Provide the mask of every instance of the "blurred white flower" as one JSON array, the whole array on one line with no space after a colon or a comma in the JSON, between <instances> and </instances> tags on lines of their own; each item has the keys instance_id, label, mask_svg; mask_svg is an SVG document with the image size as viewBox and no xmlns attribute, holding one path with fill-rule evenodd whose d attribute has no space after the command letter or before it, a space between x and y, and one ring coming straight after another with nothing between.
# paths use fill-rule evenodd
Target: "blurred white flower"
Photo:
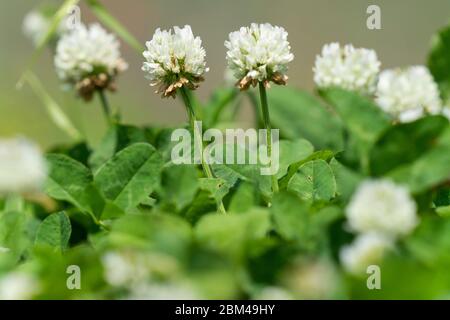
<instances>
[{"instance_id":1,"label":"blurred white flower","mask_svg":"<svg viewBox=\"0 0 450 320\"><path fill-rule=\"evenodd\" d=\"M304 299L327 299L334 298L337 292L338 286L338 279L336 270L331 263L325 260L311 260L300 258L295 261L285 272L283 278L285 284L295 296L295 298Z\"/></svg>"},{"instance_id":2,"label":"blurred white flower","mask_svg":"<svg viewBox=\"0 0 450 320\"><path fill-rule=\"evenodd\" d=\"M314 73L314 81L319 88L338 87L368 95L375 93L377 77L379 73L381 64L378 59L375 51L363 48L355 48L351 45L346 45L342 48L339 43L331 43L324 46L321 54L316 57L315 65L313 69Z\"/></svg>"},{"instance_id":3,"label":"blurred white flower","mask_svg":"<svg viewBox=\"0 0 450 320\"><path fill-rule=\"evenodd\" d=\"M347 272L357 275L365 274L368 266L372 265L376 265L380 263L386 251L393 248L393 243L391 239L385 236L375 233L366 233L358 236L351 245L343 247L340 252L340 260L342 265Z\"/></svg>"},{"instance_id":4,"label":"blurred white flower","mask_svg":"<svg viewBox=\"0 0 450 320\"><path fill-rule=\"evenodd\" d=\"M47 169L45 161L38 147L30 141L20 138L13 139L0 139L0 194L4 193L19 192L30 192L37 191L42 185L46 177Z\"/></svg>"},{"instance_id":5,"label":"blurred white flower","mask_svg":"<svg viewBox=\"0 0 450 320\"><path fill-rule=\"evenodd\" d=\"M370 180L362 183L358 188L346 209L346 213L349 225L352 230L364 233L369 232L377 232L394 237L408 234L415 228L418 223L418 218L416 214L416 204L405 187L399 186L388 180Z\"/></svg>"},{"instance_id":6,"label":"blurred white flower","mask_svg":"<svg viewBox=\"0 0 450 320\"><path fill-rule=\"evenodd\" d=\"M266 287L261 290L253 299L254 300L293 300L293 298L292 294L287 291L286 289L279 287L272 286L270 287Z\"/></svg>"},{"instance_id":7,"label":"blurred white flower","mask_svg":"<svg viewBox=\"0 0 450 320\"><path fill-rule=\"evenodd\" d=\"M0 247L0 253L6 253L10 252L10 249L5 247Z\"/></svg>"},{"instance_id":8,"label":"blurred white flower","mask_svg":"<svg viewBox=\"0 0 450 320\"><path fill-rule=\"evenodd\" d=\"M129 286L136 282L140 282L150 274L146 267L146 264L139 260L133 255L128 255L123 253L113 252L108 252L102 257L102 261L104 268L106 281L111 285L116 286Z\"/></svg>"},{"instance_id":9,"label":"blurred white flower","mask_svg":"<svg viewBox=\"0 0 450 320\"><path fill-rule=\"evenodd\" d=\"M384 111L393 116L395 120L402 122L411 122L427 114L439 114L442 110L442 102L440 98L438 87L428 69L423 66L414 66L404 69L395 69L383 71L380 75L376 95L376 100L379 105Z\"/></svg>"},{"instance_id":10,"label":"blurred white flower","mask_svg":"<svg viewBox=\"0 0 450 320\"><path fill-rule=\"evenodd\" d=\"M38 10L31 10L25 17L23 21L23 27L22 25L23 33L32 41L35 46L41 41L48 31L51 25L51 20L52 14L46 14ZM60 37L66 33L70 30L68 25L67 18L64 18L59 25L56 32L56 37Z\"/></svg>"},{"instance_id":11,"label":"blurred white flower","mask_svg":"<svg viewBox=\"0 0 450 320\"><path fill-rule=\"evenodd\" d=\"M38 293L39 289L39 285L36 279L24 273L18 272L14 272L8 274L0 279L0 300L28 300L32 299L34 295Z\"/></svg>"},{"instance_id":12,"label":"blurred white flower","mask_svg":"<svg viewBox=\"0 0 450 320\"><path fill-rule=\"evenodd\" d=\"M23 31L26 36L31 39L34 45L37 45L42 38L48 30L50 25L49 21L43 14L38 11L33 10L26 15L23 22Z\"/></svg>"},{"instance_id":13,"label":"blurred white flower","mask_svg":"<svg viewBox=\"0 0 450 320\"><path fill-rule=\"evenodd\" d=\"M88 101L97 89L105 89L114 90L114 80L117 75L127 69L128 65L121 57L119 42L114 34L109 33L98 24L93 24L87 27L82 23L69 33L65 34L58 42L54 62L59 78L66 83L75 85L80 95Z\"/></svg>"},{"instance_id":14,"label":"blurred white flower","mask_svg":"<svg viewBox=\"0 0 450 320\"><path fill-rule=\"evenodd\" d=\"M279 84L285 84L288 78L286 74L288 69L287 64L294 59L294 55L290 52L291 48L287 39L288 35L284 28L271 25L267 23L263 24L252 23L250 27L241 27L239 31L236 31L229 34L229 40L225 42L225 46L228 50L227 55L228 67L232 71L241 90L248 89L250 85L256 86L257 82L263 82L267 87L270 81Z\"/></svg>"},{"instance_id":15,"label":"blurred white flower","mask_svg":"<svg viewBox=\"0 0 450 320\"><path fill-rule=\"evenodd\" d=\"M196 37L192 34L191 26L187 25L182 28L176 26L171 30L161 30L158 28L155 32L152 39L146 43L147 50L142 53L146 60L143 64L142 70L146 73L146 78L151 81L151 86L159 86L157 93L162 93L163 97L175 96L176 90L184 85L190 89L194 89L198 87L198 83L204 80L203 76L209 70L206 66L205 58L206 54L200 37Z\"/></svg>"},{"instance_id":16,"label":"blurred white flower","mask_svg":"<svg viewBox=\"0 0 450 320\"><path fill-rule=\"evenodd\" d=\"M132 288L128 299L133 300L197 300L200 298L195 291L190 285L182 283L166 283L146 282L145 282L134 285Z\"/></svg>"}]
</instances>

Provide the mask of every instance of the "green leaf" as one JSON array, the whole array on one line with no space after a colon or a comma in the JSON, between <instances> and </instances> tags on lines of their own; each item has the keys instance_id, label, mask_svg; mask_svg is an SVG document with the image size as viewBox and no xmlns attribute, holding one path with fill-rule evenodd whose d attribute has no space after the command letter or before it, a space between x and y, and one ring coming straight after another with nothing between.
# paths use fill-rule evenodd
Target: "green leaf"
<instances>
[{"instance_id":1,"label":"green leaf","mask_svg":"<svg viewBox=\"0 0 450 320\"><path fill-rule=\"evenodd\" d=\"M434 78L439 85L443 99L448 99L450 96L450 26L447 26L438 32L433 38L431 51L428 58L428 66Z\"/></svg>"},{"instance_id":2,"label":"green leaf","mask_svg":"<svg viewBox=\"0 0 450 320\"><path fill-rule=\"evenodd\" d=\"M314 145L316 149L330 149L336 151L341 150L343 146L343 138L342 127L338 118L323 105L318 99L306 92L301 91L288 87L278 87L276 86L268 91L268 96L272 127L280 129L280 136L293 140L301 138L308 140Z\"/></svg>"},{"instance_id":3,"label":"green leaf","mask_svg":"<svg viewBox=\"0 0 450 320\"><path fill-rule=\"evenodd\" d=\"M321 94L327 102L333 106L341 118L348 131L353 135L362 143L370 145L376 141L379 136L385 129L389 127L390 123L388 116L370 100L355 93L336 88L321 90ZM321 127L321 135L325 132L330 134L334 131L325 130Z\"/></svg>"},{"instance_id":4,"label":"green leaf","mask_svg":"<svg viewBox=\"0 0 450 320\"><path fill-rule=\"evenodd\" d=\"M162 173L162 179L160 190L157 191L161 198L161 206L166 210L174 210L177 212L184 208L192 202L199 188L198 181L199 174L195 165L171 165L165 167Z\"/></svg>"},{"instance_id":5,"label":"green leaf","mask_svg":"<svg viewBox=\"0 0 450 320\"><path fill-rule=\"evenodd\" d=\"M283 177L287 172L290 165L306 158L314 152L314 148L310 142L303 139L293 141L281 140L280 143L280 167L277 176L279 178Z\"/></svg>"},{"instance_id":6,"label":"green leaf","mask_svg":"<svg viewBox=\"0 0 450 320\"><path fill-rule=\"evenodd\" d=\"M192 243L192 229L188 222L179 217L167 214L155 213L149 214L128 214L115 221L112 226L111 230L106 239L109 245L115 248L140 248L162 253L166 255L172 255L179 258L187 257Z\"/></svg>"},{"instance_id":7,"label":"green leaf","mask_svg":"<svg viewBox=\"0 0 450 320\"><path fill-rule=\"evenodd\" d=\"M373 148L370 153L371 172L373 175L380 176L388 172L401 165L413 162L433 147L436 141L448 125L448 120L441 116L430 116L420 119L414 122L401 124L391 127L380 137Z\"/></svg>"},{"instance_id":8,"label":"green leaf","mask_svg":"<svg viewBox=\"0 0 450 320\"><path fill-rule=\"evenodd\" d=\"M71 227L70 220L64 212L60 212L49 215L41 224L38 229L35 242L35 245L40 246L49 246L59 251L63 252L67 249L71 233Z\"/></svg>"},{"instance_id":9,"label":"green leaf","mask_svg":"<svg viewBox=\"0 0 450 320\"><path fill-rule=\"evenodd\" d=\"M311 161L318 160L323 160L327 162L331 160L334 156L334 152L327 150L321 150L323 151L319 151L315 152L309 156L304 159L291 164L288 168L288 171L286 175L281 179L280 184L280 188L285 189L286 189L288 184L291 179L297 172L300 167L306 163Z\"/></svg>"},{"instance_id":10,"label":"green leaf","mask_svg":"<svg viewBox=\"0 0 450 320\"><path fill-rule=\"evenodd\" d=\"M62 131L64 132L75 141L79 141L83 139L82 135L79 131L73 124L68 117L63 111L61 107L49 94L45 89L41 82L33 72L27 71L24 76L24 80L26 80L37 97L41 100L54 124Z\"/></svg>"},{"instance_id":11,"label":"green leaf","mask_svg":"<svg viewBox=\"0 0 450 320\"><path fill-rule=\"evenodd\" d=\"M330 167L332 168L333 172L336 182L336 191L338 196L344 201L348 201L356 189L359 184L364 180L364 176L343 165L337 159L333 158L330 163Z\"/></svg>"},{"instance_id":12,"label":"green leaf","mask_svg":"<svg viewBox=\"0 0 450 320\"><path fill-rule=\"evenodd\" d=\"M149 144L143 143L136 143L126 148L118 153L111 159L107 162L95 173L94 182L106 198L114 202L116 205L124 210L131 209L137 206L149 196L159 182L160 177L163 164L160 154Z\"/></svg>"},{"instance_id":13,"label":"green leaf","mask_svg":"<svg viewBox=\"0 0 450 320\"><path fill-rule=\"evenodd\" d=\"M236 260L241 260L255 242L264 238L268 232L270 227L270 221L268 212L264 210L258 210L238 215L230 214L224 215L214 214L210 214L203 217L197 224L194 230L195 237L198 243L210 250L224 254Z\"/></svg>"},{"instance_id":14,"label":"green leaf","mask_svg":"<svg viewBox=\"0 0 450 320\"><path fill-rule=\"evenodd\" d=\"M306 163L300 167L295 175L290 180L287 187L287 190L292 191L305 201L330 201L336 194L336 183L333 172L327 162L320 160L315 160Z\"/></svg>"},{"instance_id":15,"label":"green leaf","mask_svg":"<svg viewBox=\"0 0 450 320\"><path fill-rule=\"evenodd\" d=\"M141 54L146 49L116 18L114 18L108 11L99 1L95 0L87 0L85 1L97 18L105 25L116 33L138 53Z\"/></svg>"},{"instance_id":16,"label":"green leaf","mask_svg":"<svg viewBox=\"0 0 450 320\"><path fill-rule=\"evenodd\" d=\"M230 189L225 180L218 178L201 178L199 181L200 190L201 189L208 192L217 203L218 203L228 194L229 190Z\"/></svg>"},{"instance_id":17,"label":"green leaf","mask_svg":"<svg viewBox=\"0 0 450 320\"><path fill-rule=\"evenodd\" d=\"M235 158L234 159L233 164L215 164L211 165L215 177L222 179L227 183L228 187L232 188L239 180L249 182L257 186L264 197L269 198L272 192L271 187L271 178L267 175L262 175L261 169L264 167L259 163L253 164L249 164L249 151L245 146L239 145L232 145L231 148L235 148L234 151ZM237 164L237 156L240 151L245 157L245 164ZM230 144L225 144L223 149L230 148Z\"/></svg>"},{"instance_id":18,"label":"green leaf","mask_svg":"<svg viewBox=\"0 0 450 320\"><path fill-rule=\"evenodd\" d=\"M308 206L294 195L286 192L282 192L275 195L270 210L274 220L275 229L285 240L296 240L300 239L305 240L307 237L309 222Z\"/></svg>"},{"instance_id":19,"label":"green leaf","mask_svg":"<svg viewBox=\"0 0 450 320\"><path fill-rule=\"evenodd\" d=\"M19 259L24 252L31 243L31 242L27 233L27 219L26 215L22 212L11 211L7 211L0 214L0 247L4 248L7 252L12 254L15 258L15 259Z\"/></svg>"},{"instance_id":20,"label":"green leaf","mask_svg":"<svg viewBox=\"0 0 450 320\"><path fill-rule=\"evenodd\" d=\"M448 180L450 176L450 127L448 127L435 143L434 147L412 163L400 167L388 173L387 177L389 177L398 183L406 185L414 193L421 193L438 184Z\"/></svg>"},{"instance_id":21,"label":"green leaf","mask_svg":"<svg viewBox=\"0 0 450 320\"><path fill-rule=\"evenodd\" d=\"M242 182L238 187L236 191L231 199L228 210L229 212L238 213L248 212L251 208L257 204L257 200L258 194L256 188L250 183L246 182Z\"/></svg>"},{"instance_id":22,"label":"green leaf","mask_svg":"<svg viewBox=\"0 0 450 320\"><path fill-rule=\"evenodd\" d=\"M93 180L92 174L89 169L79 162L67 156L58 154L48 154L46 157L49 167L49 172L47 180L44 187L45 192L50 196L58 200L67 201L82 210L90 212L90 207L86 200L86 190L90 187Z\"/></svg>"},{"instance_id":23,"label":"green leaf","mask_svg":"<svg viewBox=\"0 0 450 320\"><path fill-rule=\"evenodd\" d=\"M89 164L94 171L96 170L107 161L113 157L116 153L122 150L130 145L134 143L143 142L147 142L147 138L145 133L142 129L128 125L124 125L116 124L111 126L99 145L92 154L89 160Z\"/></svg>"}]
</instances>

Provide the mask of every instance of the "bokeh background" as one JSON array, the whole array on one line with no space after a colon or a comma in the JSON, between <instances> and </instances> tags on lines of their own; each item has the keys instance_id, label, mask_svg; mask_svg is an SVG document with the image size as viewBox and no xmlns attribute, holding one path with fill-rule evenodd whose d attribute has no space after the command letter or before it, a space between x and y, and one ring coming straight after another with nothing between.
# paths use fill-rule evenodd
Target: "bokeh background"
<instances>
[{"instance_id":1,"label":"bokeh background","mask_svg":"<svg viewBox=\"0 0 450 320\"><path fill-rule=\"evenodd\" d=\"M432 34L447 23L450 17L450 0L385 0L381 1L351 0L228 0L224 1L212 0L103 0L102 2L116 18L120 21L143 43L150 38L157 27L168 28L174 25L190 24L196 34L202 37L210 69L206 81L197 92L201 100L207 99L214 87L224 84L225 50L223 43L228 33L252 22L268 22L286 27L295 58L290 67L290 85L309 90L313 89L312 68L315 57L325 43L336 41L343 43L352 43L356 46L376 49L384 68L425 63ZM64 133L54 126L41 103L27 86L19 90L15 90L15 84L26 67L33 50L32 43L22 34L22 23L24 15L39 4L41 0L20 0L10 1L2 0L0 4L0 120L0 137L22 135L37 141L43 148L68 141ZM143 58L127 45L122 44L123 55L130 65L129 70L118 79L119 91L110 97L111 104L120 108L125 123L171 125L184 122L185 112L178 100L161 100L159 96L154 94L140 69ZM45 52L34 69L50 93L63 108L92 144L98 143L105 126L97 100L87 104L76 98L73 92L62 92L55 74L50 53ZM368 30L366 26L366 9L371 4L380 5L382 12L382 30ZM90 22L95 20L88 8L82 5L82 22ZM242 117L244 121L249 114L244 106Z\"/></svg>"}]
</instances>

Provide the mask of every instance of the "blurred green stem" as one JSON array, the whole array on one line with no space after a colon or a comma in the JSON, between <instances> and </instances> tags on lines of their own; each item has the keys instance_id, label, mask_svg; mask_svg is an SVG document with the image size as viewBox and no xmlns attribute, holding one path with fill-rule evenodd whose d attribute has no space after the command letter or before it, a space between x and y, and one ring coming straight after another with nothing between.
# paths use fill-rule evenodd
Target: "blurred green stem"
<instances>
[{"instance_id":1,"label":"blurred green stem","mask_svg":"<svg viewBox=\"0 0 450 320\"><path fill-rule=\"evenodd\" d=\"M110 106L105 93L104 90L100 89L98 92L101 102L102 107L104 112L105 117L107 121L108 125L112 125L114 123L112 115Z\"/></svg>"},{"instance_id":2,"label":"blurred green stem","mask_svg":"<svg viewBox=\"0 0 450 320\"><path fill-rule=\"evenodd\" d=\"M203 154L203 145L201 133L196 123L197 119L188 94L187 90L184 86L179 89L188 113L190 125L192 130L194 134L194 141L198 141L198 147L200 151L201 162L205 175L209 178L215 178L210 167L205 161ZM222 201L218 201L217 206L220 213L226 214L226 211Z\"/></svg>"},{"instance_id":3,"label":"blurred green stem","mask_svg":"<svg viewBox=\"0 0 450 320\"><path fill-rule=\"evenodd\" d=\"M263 120L266 131L266 135L268 155L270 160L269 166L272 167L272 137L271 124L268 105L266 89L263 82L259 82L259 88ZM272 185L272 190L275 194L279 191L278 180L275 174L271 175Z\"/></svg>"}]
</instances>

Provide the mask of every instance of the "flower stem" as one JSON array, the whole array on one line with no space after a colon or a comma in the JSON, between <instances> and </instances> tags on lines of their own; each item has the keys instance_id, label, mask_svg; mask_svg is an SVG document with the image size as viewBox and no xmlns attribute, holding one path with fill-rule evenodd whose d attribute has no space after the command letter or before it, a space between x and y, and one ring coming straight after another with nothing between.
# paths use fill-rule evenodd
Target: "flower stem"
<instances>
[{"instance_id":1,"label":"flower stem","mask_svg":"<svg viewBox=\"0 0 450 320\"><path fill-rule=\"evenodd\" d=\"M100 89L98 92L101 102L101 103L104 113L106 120L109 125L112 125L114 121L113 120L113 119L110 106L106 96L104 90Z\"/></svg>"},{"instance_id":2,"label":"flower stem","mask_svg":"<svg viewBox=\"0 0 450 320\"><path fill-rule=\"evenodd\" d=\"M194 141L198 141L198 145L201 155L201 162L203 170L207 178L214 178L212 171L208 163L206 163L204 158L203 151L203 142L201 134L197 125L196 124L196 116L190 100L189 95L186 91L187 90L184 86L180 88L180 92L187 110L188 115L191 128L194 134ZM217 206L220 213L226 214L226 211L222 201L218 201Z\"/></svg>"},{"instance_id":3,"label":"flower stem","mask_svg":"<svg viewBox=\"0 0 450 320\"><path fill-rule=\"evenodd\" d=\"M259 88L263 120L266 131L267 148L270 161L269 166L270 164L270 168L272 164L272 138L271 125L267 97L266 89L263 82L259 82ZM279 191L278 180L275 173L271 176L272 184L272 190L275 194Z\"/></svg>"}]
</instances>

